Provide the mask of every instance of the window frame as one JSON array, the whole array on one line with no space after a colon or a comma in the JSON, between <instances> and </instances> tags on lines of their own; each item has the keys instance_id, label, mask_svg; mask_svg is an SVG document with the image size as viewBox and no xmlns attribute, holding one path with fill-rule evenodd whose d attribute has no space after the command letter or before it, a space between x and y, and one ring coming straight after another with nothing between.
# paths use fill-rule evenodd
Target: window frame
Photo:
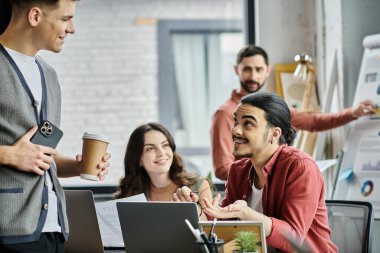
<instances>
[{"instance_id":1,"label":"window frame","mask_svg":"<svg viewBox=\"0 0 380 253\"><path fill-rule=\"evenodd\" d=\"M227 33L231 32L244 33L243 24L243 20L238 20L234 19L230 20L167 20L163 19L158 21L157 31L158 49L158 104L159 120L170 132L174 133L175 130L171 124L173 115L175 115L175 104L173 98L176 98L176 89L174 72L173 51L171 36L174 33ZM185 156L206 155L210 155L211 153L209 147L188 147L179 147L181 154Z\"/></svg>"}]
</instances>

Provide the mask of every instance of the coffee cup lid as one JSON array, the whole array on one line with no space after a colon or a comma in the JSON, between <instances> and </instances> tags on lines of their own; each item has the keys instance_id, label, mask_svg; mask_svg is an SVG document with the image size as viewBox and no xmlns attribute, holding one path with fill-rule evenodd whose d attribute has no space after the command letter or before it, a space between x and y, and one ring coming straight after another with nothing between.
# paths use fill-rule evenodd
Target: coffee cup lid
<instances>
[{"instance_id":1,"label":"coffee cup lid","mask_svg":"<svg viewBox=\"0 0 380 253\"><path fill-rule=\"evenodd\" d=\"M86 132L85 132L82 138L83 139L91 139L98 140L100 141L109 143L108 139L103 136L95 134L90 134Z\"/></svg>"}]
</instances>

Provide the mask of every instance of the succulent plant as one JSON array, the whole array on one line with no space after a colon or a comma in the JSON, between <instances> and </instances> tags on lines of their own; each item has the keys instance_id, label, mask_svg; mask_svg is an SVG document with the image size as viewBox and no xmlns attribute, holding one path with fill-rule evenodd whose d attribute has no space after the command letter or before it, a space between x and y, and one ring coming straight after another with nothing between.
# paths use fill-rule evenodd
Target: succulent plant
<instances>
[{"instance_id":1,"label":"succulent plant","mask_svg":"<svg viewBox=\"0 0 380 253\"><path fill-rule=\"evenodd\" d=\"M257 248L257 234L251 231L238 231L235 235L235 240L236 246L240 247L239 248L239 251L236 252L256 252Z\"/></svg>"}]
</instances>

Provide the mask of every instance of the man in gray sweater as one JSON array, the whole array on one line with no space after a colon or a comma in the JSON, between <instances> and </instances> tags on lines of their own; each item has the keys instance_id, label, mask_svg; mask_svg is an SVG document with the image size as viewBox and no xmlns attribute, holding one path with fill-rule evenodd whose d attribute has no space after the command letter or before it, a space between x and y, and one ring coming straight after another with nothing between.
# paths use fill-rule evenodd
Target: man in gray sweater
<instances>
[{"instance_id":1,"label":"man in gray sweater","mask_svg":"<svg viewBox=\"0 0 380 253\"><path fill-rule=\"evenodd\" d=\"M6 29L0 36L0 193L0 252L64 252L64 242L69 233L63 190L57 177L79 176L81 168L81 155L74 158L64 157L52 148L32 143L30 140L37 130L37 125L46 120L59 127L61 112L61 98L60 89L56 73L37 53L41 50L48 50L56 53L60 52L67 36L76 32L72 21L75 12L76 0L7 0L12 6L11 19ZM108 171L110 154L106 154L98 165L99 179L103 180Z\"/></svg>"}]
</instances>

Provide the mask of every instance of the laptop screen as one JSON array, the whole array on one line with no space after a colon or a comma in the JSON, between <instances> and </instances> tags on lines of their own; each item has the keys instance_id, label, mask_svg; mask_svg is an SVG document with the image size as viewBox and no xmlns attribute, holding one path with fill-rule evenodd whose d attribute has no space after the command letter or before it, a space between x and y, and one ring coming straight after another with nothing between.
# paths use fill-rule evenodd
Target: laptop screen
<instances>
[{"instance_id":1,"label":"laptop screen","mask_svg":"<svg viewBox=\"0 0 380 253\"><path fill-rule=\"evenodd\" d=\"M159 202L118 202L117 206L125 247L126 252L170 252L193 253L195 250L195 239L185 222L187 218L194 227L198 227L198 215L197 208L195 203Z\"/></svg>"},{"instance_id":2,"label":"laptop screen","mask_svg":"<svg viewBox=\"0 0 380 253\"><path fill-rule=\"evenodd\" d=\"M92 191L86 190L65 190L66 205L66 209L68 217L69 227L69 235L68 240L65 244L65 253L82 253L86 252L99 253L103 253L104 251L99 228Z\"/></svg>"}]
</instances>

